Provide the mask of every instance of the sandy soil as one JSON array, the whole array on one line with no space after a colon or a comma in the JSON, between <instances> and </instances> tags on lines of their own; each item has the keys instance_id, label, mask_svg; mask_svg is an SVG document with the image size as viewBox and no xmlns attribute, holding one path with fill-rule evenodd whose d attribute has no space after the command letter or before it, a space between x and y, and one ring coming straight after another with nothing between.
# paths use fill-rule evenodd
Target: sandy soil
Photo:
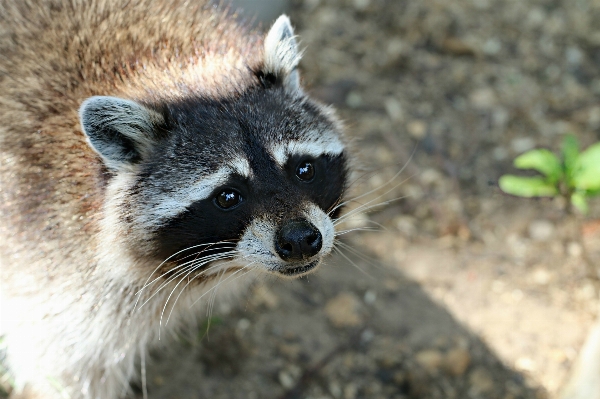
<instances>
[{"instance_id":1,"label":"sandy soil","mask_svg":"<svg viewBox=\"0 0 600 399\"><path fill-rule=\"evenodd\" d=\"M498 177L513 170L510 163L518 153L537 147L557 148L564 134L575 133L586 146L599 139L600 117L600 57L600 3L589 1L467 1L297 0L290 12L306 50L303 64L304 80L314 95L338 108L347 125L362 165L355 193L374 192L355 202L354 207L390 201L349 222L350 227L379 229L348 234L336 254L318 274L294 283L273 281L257 288L242 307L224 312L207 336L180 350L186 372L174 372L171 363L156 362L148 382L152 397L299 398L556 398L594 317L597 306L596 291L583 258L600 259L600 211L596 203L587 219L566 214L561 200L524 200L503 195L496 186Z\"/></svg>"},{"instance_id":2,"label":"sandy soil","mask_svg":"<svg viewBox=\"0 0 600 399\"><path fill-rule=\"evenodd\" d=\"M311 398L315 399L402 398L556 398L598 309L596 289L583 260L586 254L595 263L600 257L600 209L596 200L587 219L566 214L561 200L524 200L503 195L496 186L499 175L514 171L510 164L517 154L535 147L557 148L564 134L575 133L586 146L600 138L600 2L589 0L451 0L388 1L380 0L293 0L289 12L306 50L302 65L304 82L316 97L335 106L346 121L361 165L354 193L373 192L353 203L354 208L384 203L349 221L347 228L378 229L348 233L328 263L316 274L294 282L270 280L256 287L237 307L218 302L209 326L174 344L172 354L155 353L148 365L147 387L150 398Z\"/></svg>"}]
</instances>

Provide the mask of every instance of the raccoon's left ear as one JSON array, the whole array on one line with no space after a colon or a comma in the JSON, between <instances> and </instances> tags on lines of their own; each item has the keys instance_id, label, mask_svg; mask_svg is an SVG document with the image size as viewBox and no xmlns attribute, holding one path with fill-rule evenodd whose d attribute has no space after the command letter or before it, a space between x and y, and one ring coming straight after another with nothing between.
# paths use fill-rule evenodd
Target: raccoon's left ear
<instances>
[{"instance_id":1,"label":"raccoon's left ear","mask_svg":"<svg viewBox=\"0 0 600 399\"><path fill-rule=\"evenodd\" d=\"M287 91L295 92L300 90L299 74L297 68L301 57L291 24L289 18L285 15L281 15L275 22L269 31L264 42L264 54L263 67L261 73L263 82L271 84L282 84Z\"/></svg>"},{"instance_id":2,"label":"raccoon's left ear","mask_svg":"<svg viewBox=\"0 0 600 399\"><path fill-rule=\"evenodd\" d=\"M163 116L133 101L114 97L102 96L95 96L89 98L82 103L79 112L81 125L91 147L100 155L107 167L117 170L125 170L142 159L150 152L156 143L158 127L163 123Z\"/></svg>"}]
</instances>

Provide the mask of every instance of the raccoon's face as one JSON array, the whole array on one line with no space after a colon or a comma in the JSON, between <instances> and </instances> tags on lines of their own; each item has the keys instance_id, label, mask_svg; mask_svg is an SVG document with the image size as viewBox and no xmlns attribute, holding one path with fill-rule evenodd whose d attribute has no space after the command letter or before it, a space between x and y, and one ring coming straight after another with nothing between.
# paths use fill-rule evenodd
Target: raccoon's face
<instances>
[{"instance_id":1,"label":"raccoon's face","mask_svg":"<svg viewBox=\"0 0 600 399\"><path fill-rule=\"evenodd\" d=\"M118 220L124 232L137 240L132 244L158 261L167 259L177 262L188 262L196 256L206 260L205 267L212 261L231 259L243 267L259 268L282 275L297 276L313 270L332 249L335 235L333 220L339 212L339 204L347 184L347 161L339 124L328 109L308 99L300 88L296 67L299 60L296 43L287 17L280 17L266 37L264 63L256 72L256 86L248 88L239 94L217 99L190 97L176 102L148 103L109 97L92 97L85 101L80 110L82 126L91 146L118 178L128 183L120 191L112 206L119 214Z\"/></svg>"}]
</instances>

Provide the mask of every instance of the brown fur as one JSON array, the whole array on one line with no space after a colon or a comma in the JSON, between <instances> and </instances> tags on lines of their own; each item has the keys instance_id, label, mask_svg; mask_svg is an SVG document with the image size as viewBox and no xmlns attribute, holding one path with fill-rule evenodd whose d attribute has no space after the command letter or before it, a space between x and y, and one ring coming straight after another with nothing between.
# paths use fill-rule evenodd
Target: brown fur
<instances>
[{"instance_id":1,"label":"brown fur","mask_svg":"<svg viewBox=\"0 0 600 399\"><path fill-rule=\"evenodd\" d=\"M143 100L176 99L193 93L216 97L237 91L257 83L253 73L262 58L262 37L235 22L233 16L202 1L170 0L159 1L143 0L120 1L114 0L0 0L0 242L1 294L10 297L20 297L44 302L64 297L70 309L82 307L81 314L121 311L122 304L112 298L113 294L127 296L133 304L135 288L129 287L130 292L116 292L111 283L95 276L108 270L98 271L97 252L108 172L86 142L80 126L77 110L84 99L94 95L101 95ZM83 397L80 378L67 372L62 383L74 386L69 392L75 397ZM98 369L88 376L94 384L103 378L105 371ZM91 297L85 286L93 283L98 291ZM89 396L105 388L91 386ZM109 398L116 388L105 389Z\"/></svg>"},{"instance_id":2,"label":"brown fur","mask_svg":"<svg viewBox=\"0 0 600 399\"><path fill-rule=\"evenodd\" d=\"M94 247L93 237L98 228L106 172L95 154L87 144L81 131L77 110L83 100L93 95L110 95L127 98L178 97L193 92L220 95L248 85L253 78L249 68L258 62L260 38L235 24L223 12L213 13L210 6L198 1L192 5L180 0L162 2L138 0L124 2L108 0L91 1L65 0L40 1L2 0L0 4L0 163L0 237L3 260L3 273L15 270L21 272L24 260L38 285L66 273L56 267L80 267L91 270L85 251ZM202 75L191 73L187 67L200 64ZM63 236L70 237L69 242L60 241Z\"/></svg>"}]
</instances>

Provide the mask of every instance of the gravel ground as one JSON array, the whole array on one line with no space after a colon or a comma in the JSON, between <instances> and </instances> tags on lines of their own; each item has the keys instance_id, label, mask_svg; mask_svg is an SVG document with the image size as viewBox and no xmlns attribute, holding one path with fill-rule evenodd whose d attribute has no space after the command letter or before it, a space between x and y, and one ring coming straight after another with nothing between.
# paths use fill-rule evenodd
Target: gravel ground
<instances>
[{"instance_id":1,"label":"gravel ground","mask_svg":"<svg viewBox=\"0 0 600 399\"><path fill-rule=\"evenodd\" d=\"M597 311L596 289L583 258L600 259L600 209L596 200L587 219L566 214L561 200L522 200L503 195L496 186L499 175L514 171L510 165L516 155L534 147L557 149L563 135L572 132L587 146L600 138L600 0L451 0L388 1L382 0L290 0L290 14L306 50L302 64L304 82L316 97L335 106L346 121L361 165L355 193L371 193L354 204L382 205L349 220L349 227L380 230L348 233L337 252L317 274L295 281L269 280L259 285L239 304L231 307L217 300L216 313L202 330L173 344L170 353L156 353L148 365L147 387L150 398L271 398L275 399L444 398L556 398Z\"/></svg>"},{"instance_id":2,"label":"gravel ground","mask_svg":"<svg viewBox=\"0 0 600 399\"><path fill-rule=\"evenodd\" d=\"M588 219L567 215L561 200L522 200L503 195L496 186L499 175L514 171L510 165L515 156L536 146L557 149L565 133L575 133L586 146L600 138L600 121L600 1L470 1L295 0L290 12L306 51L302 66L304 81L314 95L335 106L346 121L361 164L356 193L373 192L355 205L386 203L349 221L349 227L376 227L380 230L348 234L338 253L317 275L292 283L275 280L257 288L242 307L228 308L204 338L190 341L176 358L187 366L183 374L169 362L157 362L150 368L149 387L151 397L188 398L556 398L597 310L596 292L583 258L600 259L600 211L597 200Z\"/></svg>"}]
</instances>

